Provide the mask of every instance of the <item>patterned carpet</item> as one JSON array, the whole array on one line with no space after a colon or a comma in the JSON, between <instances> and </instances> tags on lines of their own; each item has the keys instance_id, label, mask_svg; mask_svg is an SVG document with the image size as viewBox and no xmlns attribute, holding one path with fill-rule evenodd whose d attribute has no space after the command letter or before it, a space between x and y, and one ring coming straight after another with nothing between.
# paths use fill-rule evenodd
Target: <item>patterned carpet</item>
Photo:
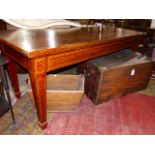
<instances>
[{"instance_id":1,"label":"patterned carpet","mask_svg":"<svg viewBox=\"0 0 155 155\"><path fill-rule=\"evenodd\" d=\"M51 121L49 122L48 127L45 131L47 135L139 135L143 134L144 135L148 135L152 134L155 135L155 96L150 96L138 93L134 93L124 96L120 97L116 99L110 100L99 105L95 105L84 95L78 108L75 112L64 112L56 113ZM147 115L146 113L147 110Z\"/></svg>"},{"instance_id":2,"label":"patterned carpet","mask_svg":"<svg viewBox=\"0 0 155 155\"><path fill-rule=\"evenodd\" d=\"M40 135L45 134L45 131L40 130L40 129L37 124L37 118L36 113L31 100L27 93L25 95L14 104L14 111L16 120L16 124L12 124L12 120L10 114L10 112L6 113L3 117L0 118L0 134L5 135ZM144 90L137 93L140 93L148 95L155 96L155 82L154 80L150 80L150 81L147 88ZM48 121L50 121L53 117L56 114L54 113L48 113Z\"/></svg>"}]
</instances>

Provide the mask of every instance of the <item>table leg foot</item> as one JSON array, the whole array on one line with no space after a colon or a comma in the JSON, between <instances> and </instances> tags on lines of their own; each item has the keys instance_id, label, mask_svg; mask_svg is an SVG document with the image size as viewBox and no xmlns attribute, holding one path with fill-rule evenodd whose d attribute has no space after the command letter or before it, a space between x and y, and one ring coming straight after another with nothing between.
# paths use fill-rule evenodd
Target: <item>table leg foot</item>
<instances>
[{"instance_id":1,"label":"table leg foot","mask_svg":"<svg viewBox=\"0 0 155 155\"><path fill-rule=\"evenodd\" d=\"M40 123L38 120L38 124L39 126L42 130L46 129L48 124L46 123L48 122Z\"/></svg>"},{"instance_id":2,"label":"table leg foot","mask_svg":"<svg viewBox=\"0 0 155 155\"><path fill-rule=\"evenodd\" d=\"M21 96L21 92L16 92L15 95L15 96L18 100Z\"/></svg>"}]
</instances>

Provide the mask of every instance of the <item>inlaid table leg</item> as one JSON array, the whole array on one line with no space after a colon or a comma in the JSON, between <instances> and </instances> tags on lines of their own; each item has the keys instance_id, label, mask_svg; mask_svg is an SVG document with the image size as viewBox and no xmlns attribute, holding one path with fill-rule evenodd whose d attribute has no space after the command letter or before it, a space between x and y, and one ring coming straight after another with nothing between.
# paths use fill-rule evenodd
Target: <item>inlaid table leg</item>
<instances>
[{"instance_id":1,"label":"inlaid table leg","mask_svg":"<svg viewBox=\"0 0 155 155\"><path fill-rule=\"evenodd\" d=\"M46 63L45 58L37 58L39 59L29 60L28 63L28 69L31 83L33 94L34 99L37 112L38 118L38 125L43 129L45 129L47 126L46 106Z\"/></svg>"}]
</instances>

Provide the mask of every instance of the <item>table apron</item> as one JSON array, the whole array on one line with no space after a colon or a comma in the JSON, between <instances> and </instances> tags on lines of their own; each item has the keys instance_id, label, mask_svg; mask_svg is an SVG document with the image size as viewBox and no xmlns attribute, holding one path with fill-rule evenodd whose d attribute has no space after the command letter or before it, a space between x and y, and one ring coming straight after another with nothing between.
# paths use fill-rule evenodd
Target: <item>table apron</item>
<instances>
[{"instance_id":1,"label":"table apron","mask_svg":"<svg viewBox=\"0 0 155 155\"><path fill-rule=\"evenodd\" d=\"M127 40L129 41L125 41L101 46L84 49L77 50L69 52L57 54L58 55L52 55L47 57L47 71L55 70L61 68L81 62L94 58L115 52L118 50L120 50L126 48L131 48L137 45L138 43L138 41L132 40Z\"/></svg>"}]
</instances>

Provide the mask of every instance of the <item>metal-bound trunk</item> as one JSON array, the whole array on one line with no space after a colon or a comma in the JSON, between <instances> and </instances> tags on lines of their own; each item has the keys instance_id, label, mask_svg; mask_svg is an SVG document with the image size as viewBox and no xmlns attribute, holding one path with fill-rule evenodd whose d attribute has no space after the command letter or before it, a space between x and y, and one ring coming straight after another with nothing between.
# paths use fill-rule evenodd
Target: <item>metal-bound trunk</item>
<instances>
[{"instance_id":1,"label":"metal-bound trunk","mask_svg":"<svg viewBox=\"0 0 155 155\"><path fill-rule=\"evenodd\" d=\"M97 58L86 62L78 66L78 72L85 75L85 93L94 103L95 104L99 104L110 99L112 99L118 97L143 89L147 86L149 80L153 69L153 66L151 62L146 56L142 56L140 53L134 52L128 49L126 49L106 56Z\"/></svg>"}]
</instances>

